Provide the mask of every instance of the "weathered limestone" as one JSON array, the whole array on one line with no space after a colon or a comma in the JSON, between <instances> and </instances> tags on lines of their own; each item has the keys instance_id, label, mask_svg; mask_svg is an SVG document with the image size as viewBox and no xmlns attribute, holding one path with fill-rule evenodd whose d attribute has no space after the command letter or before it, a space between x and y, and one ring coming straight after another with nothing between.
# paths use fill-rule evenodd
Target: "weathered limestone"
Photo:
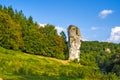
<instances>
[{"instance_id":1,"label":"weathered limestone","mask_svg":"<svg viewBox=\"0 0 120 80\"><path fill-rule=\"evenodd\" d=\"M105 48L105 51L109 53L111 53L111 50L109 48Z\"/></svg>"},{"instance_id":2,"label":"weathered limestone","mask_svg":"<svg viewBox=\"0 0 120 80\"><path fill-rule=\"evenodd\" d=\"M79 62L80 58L80 48L82 39L80 31L76 26L72 25L71 24L68 28L68 42L69 56L69 60L73 60L77 59Z\"/></svg>"}]
</instances>

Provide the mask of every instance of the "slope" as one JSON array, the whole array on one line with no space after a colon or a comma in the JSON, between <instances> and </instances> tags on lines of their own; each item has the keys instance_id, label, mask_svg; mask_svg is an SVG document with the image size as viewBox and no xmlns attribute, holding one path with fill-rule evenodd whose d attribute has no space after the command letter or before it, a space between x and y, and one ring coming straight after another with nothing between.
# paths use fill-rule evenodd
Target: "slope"
<instances>
[{"instance_id":1,"label":"slope","mask_svg":"<svg viewBox=\"0 0 120 80\"><path fill-rule=\"evenodd\" d=\"M94 66L95 67L87 66L82 66L82 65L71 62L66 61L62 60L60 60L52 58L39 56L27 54L20 51L16 51L4 49L5 48L0 47L0 78L2 78L4 80L101 80L99 79L108 80L106 79L110 76L111 79L117 79L113 74L109 75L104 75L100 72L98 67Z\"/></svg>"}]
</instances>

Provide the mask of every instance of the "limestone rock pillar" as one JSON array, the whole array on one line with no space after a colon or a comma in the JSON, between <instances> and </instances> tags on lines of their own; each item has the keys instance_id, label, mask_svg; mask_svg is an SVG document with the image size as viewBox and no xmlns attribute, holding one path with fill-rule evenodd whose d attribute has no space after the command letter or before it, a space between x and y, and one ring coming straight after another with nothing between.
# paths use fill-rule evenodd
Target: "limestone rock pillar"
<instances>
[{"instance_id":1,"label":"limestone rock pillar","mask_svg":"<svg viewBox=\"0 0 120 80\"><path fill-rule=\"evenodd\" d=\"M80 58L80 48L82 39L80 31L76 26L72 25L71 24L68 28L68 44L69 56L69 60L73 60L77 59L79 62Z\"/></svg>"}]
</instances>

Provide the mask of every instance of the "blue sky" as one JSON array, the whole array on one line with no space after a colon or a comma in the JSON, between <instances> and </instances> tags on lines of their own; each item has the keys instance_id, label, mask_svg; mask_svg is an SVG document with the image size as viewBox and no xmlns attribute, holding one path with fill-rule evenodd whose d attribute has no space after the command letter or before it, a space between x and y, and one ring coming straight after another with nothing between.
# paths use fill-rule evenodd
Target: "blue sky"
<instances>
[{"instance_id":1,"label":"blue sky","mask_svg":"<svg viewBox=\"0 0 120 80\"><path fill-rule=\"evenodd\" d=\"M120 43L120 9L119 4L120 6L120 0L0 0L0 4L2 5L9 6L11 5L14 9L20 10L24 11L23 12L27 17L31 15L33 17L34 21L36 21L42 25L43 24L47 24L47 23L55 25L59 32L62 30L63 30L66 32L67 27L71 24L78 26L81 32L83 40L89 40L106 41Z\"/></svg>"}]
</instances>

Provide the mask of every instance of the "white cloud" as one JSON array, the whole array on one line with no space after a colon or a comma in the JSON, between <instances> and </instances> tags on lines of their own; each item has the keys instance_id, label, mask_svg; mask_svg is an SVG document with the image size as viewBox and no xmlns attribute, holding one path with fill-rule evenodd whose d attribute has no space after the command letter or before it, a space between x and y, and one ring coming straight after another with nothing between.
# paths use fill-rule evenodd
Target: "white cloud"
<instances>
[{"instance_id":1,"label":"white cloud","mask_svg":"<svg viewBox=\"0 0 120 80\"><path fill-rule=\"evenodd\" d=\"M57 28L58 33L60 33L62 31L66 32L66 29L62 27L58 26L55 26L56 30Z\"/></svg>"},{"instance_id":2,"label":"white cloud","mask_svg":"<svg viewBox=\"0 0 120 80\"><path fill-rule=\"evenodd\" d=\"M88 39L83 38L82 41L88 41Z\"/></svg>"},{"instance_id":3,"label":"white cloud","mask_svg":"<svg viewBox=\"0 0 120 80\"><path fill-rule=\"evenodd\" d=\"M57 31L59 35L62 30L63 32L64 30L65 34L67 34L67 32L66 28L61 27L59 26L55 26L55 28ZM40 28L42 26L43 28L46 24L39 23ZM66 36L67 36L68 35L66 35Z\"/></svg>"},{"instance_id":4,"label":"white cloud","mask_svg":"<svg viewBox=\"0 0 120 80\"><path fill-rule=\"evenodd\" d=\"M61 31L66 31L66 29L62 27L58 26L55 26L55 30L56 28L59 34ZM40 26L44 27L46 24L39 23Z\"/></svg>"},{"instance_id":5,"label":"white cloud","mask_svg":"<svg viewBox=\"0 0 120 80\"><path fill-rule=\"evenodd\" d=\"M97 30L99 28L97 27L93 27L95 26L91 27L91 30Z\"/></svg>"},{"instance_id":6,"label":"white cloud","mask_svg":"<svg viewBox=\"0 0 120 80\"><path fill-rule=\"evenodd\" d=\"M108 15L113 13L113 11L111 10L103 10L99 13L99 17L103 19L107 17Z\"/></svg>"},{"instance_id":7,"label":"white cloud","mask_svg":"<svg viewBox=\"0 0 120 80\"><path fill-rule=\"evenodd\" d=\"M117 26L113 28L112 27L110 37L107 41L110 42L120 43L120 26Z\"/></svg>"},{"instance_id":8,"label":"white cloud","mask_svg":"<svg viewBox=\"0 0 120 80\"><path fill-rule=\"evenodd\" d=\"M54 27L58 30L57 31L59 35L61 31L65 31L63 32L65 33L67 38L66 38L68 42L68 37L66 28L60 27L61 26L56 26Z\"/></svg>"},{"instance_id":9,"label":"white cloud","mask_svg":"<svg viewBox=\"0 0 120 80\"><path fill-rule=\"evenodd\" d=\"M44 27L46 24L39 23L40 26Z\"/></svg>"}]
</instances>

